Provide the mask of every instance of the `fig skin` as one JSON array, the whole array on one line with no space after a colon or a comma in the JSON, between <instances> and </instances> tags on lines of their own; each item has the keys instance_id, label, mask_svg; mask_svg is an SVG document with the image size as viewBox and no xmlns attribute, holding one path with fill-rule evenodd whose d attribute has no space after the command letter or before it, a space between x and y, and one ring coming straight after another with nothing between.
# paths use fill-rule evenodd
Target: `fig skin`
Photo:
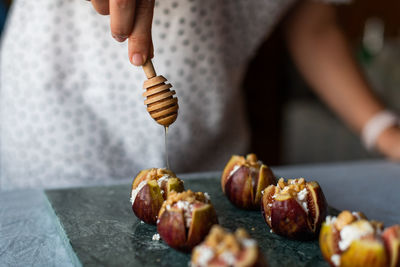
<instances>
[{"instance_id":1,"label":"fig skin","mask_svg":"<svg viewBox=\"0 0 400 267\"><path fill-rule=\"evenodd\" d=\"M340 249L339 251L338 243L340 238L339 233L336 229L332 224L328 225L330 224L323 223L320 232L319 239L320 249L324 258L331 266L335 266L333 262L331 261L331 257L335 254L340 254Z\"/></svg>"},{"instance_id":2,"label":"fig skin","mask_svg":"<svg viewBox=\"0 0 400 267\"><path fill-rule=\"evenodd\" d=\"M292 239L303 240L311 239L315 235L312 231L308 216L304 209L303 209L293 197L288 197L286 198L278 199L272 204L271 211L271 228L276 234L280 235L285 236Z\"/></svg>"},{"instance_id":3,"label":"fig skin","mask_svg":"<svg viewBox=\"0 0 400 267\"><path fill-rule=\"evenodd\" d=\"M390 267L400 267L400 225L395 225L390 227L386 228L382 235L385 245L389 253L390 257Z\"/></svg>"},{"instance_id":4,"label":"fig skin","mask_svg":"<svg viewBox=\"0 0 400 267\"><path fill-rule=\"evenodd\" d=\"M262 195L261 193L263 189L267 187L268 185L276 183L276 179L271 169L258 161L255 154L250 154L245 157L233 155L225 167L221 177L221 186L224 193L232 204L239 208L255 210L259 209Z\"/></svg>"},{"instance_id":5,"label":"fig skin","mask_svg":"<svg viewBox=\"0 0 400 267\"><path fill-rule=\"evenodd\" d=\"M257 243L245 246L244 242L251 240L253 241L244 229L238 228L235 233L228 233L223 228L218 225L214 225L206 238L202 243L195 247L193 251L190 266L195 267L204 266L205 264L199 264L200 260L204 259L202 253L203 249L210 250L212 254L205 266L212 267L225 267L231 266L219 256L225 252L230 252L236 260L233 266L244 267L267 267L268 265L257 244Z\"/></svg>"},{"instance_id":6,"label":"fig skin","mask_svg":"<svg viewBox=\"0 0 400 267\"><path fill-rule=\"evenodd\" d=\"M138 193L134 202L133 201L132 209L135 215L141 220L146 223L151 224L155 224L157 220L157 216L160 209L164 200L160 189L157 183L153 180L148 182Z\"/></svg>"},{"instance_id":7,"label":"fig skin","mask_svg":"<svg viewBox=\"0 0 400 267\"><path fill-rule=\"evenodd\" d=\"M196 201L193 205L190 227L187 227L183 210L174 206L170 205L169 198L163 204L158 216L157 226L157 230L161 237L170 247L183 252L190 252L195 246L201 242L208 233L213 225L218 223L217 215L214 208L211 203L204 197L203 193L196 193ZM171 194L171 198L179 198L179 195L187 192L194 193L189 190L179 194L173 193Z\"/></svg>"},{"instance_id":8,"label":"fig skin","mask_svg":"<svg viewBox=\"0 0 400 267\"><path fill-rule=\"evenodd\" d=\"M384 267L389 265L388 256L383 243L379 240L374 237L369 237L371 238L367 238L353 241L348 249L342 253L341 258L341 267Z\"/></svg>"},{"instance_id":9,"label":"fig skin","mask_svg":"<svg viewBox=\"0 0 400 267\"><path fill-rule=\"evenodd\" d=\"M157 230L160 235L165 242L170 246L178 250L186 251L187 247L186 248L187 238L186 233L187 231L185 225L185 220L182 211L178 210L171 210L169 211L165 211L160 217L157 223Z\"/></svg>"},{"instance_id":10,"label":"fig skin","mask_svg":"<svg viewBox=\"0 0 400 267\"><path fill-rule=\"evenodd\" d=\"M276 194L278 185L271 185L264 189L261 204L261 211L265 221L268 224L272 231L279 235L298 240L309 240L315 238L318 234L322 224L322 222L325 218L327 213L327 205L326 200L321 188L317 182L305 182L304 189L307 190L306 200L308 212L302 207L296 199L297 195L283 192ZM296 181L300 181L300 179L296 179Z\"/></svg>"},{"instance_id":11,"label":"fig skin","mask_svg":"<svg viewBox=\"0 0 400 267\"><path fill-rule=\"evenodd\" d=\"M167 197L169 193L173 191L180 192L184 191L183 181L175 177L176 176L171 170L152 168L154 169L141 170L132 183L132 191L137 188L143 183L145 183L141 189L137 193L132 205L132 209L135 215L141 220L146 223L155 225L157 220L159 211L164 201ZM168 180L163 184L162 189L156 181L165 175L169 176ZM131 197L132 199L132 192Z\"/></svg>"},{"instance_id":12,"label":"fig skin","mask_svg":"<svg viewBox=\"0 0 400 267\"><path fill-rule=\"evenodd\" d=\"M328 207L326 199L320 186L317 182L311 181L313 182L306 183L306 187L308 192L313 197L308 199L307 204L309 208L309 214L311 218L311 220L314 219L311 224L312 230L313 233L318 234L322 224L325 219L327 215Z\"/></svg>"}]
</instances>

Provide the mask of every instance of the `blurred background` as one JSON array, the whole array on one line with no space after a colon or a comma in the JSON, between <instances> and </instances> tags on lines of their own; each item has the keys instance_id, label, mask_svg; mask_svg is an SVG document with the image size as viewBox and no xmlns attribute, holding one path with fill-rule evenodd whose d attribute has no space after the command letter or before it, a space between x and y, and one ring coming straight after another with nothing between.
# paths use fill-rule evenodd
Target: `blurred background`
<instances>
[{"instance_id":1,"label":"blurred background","mask_svg":"<svg viewBox=\"0 0 400 267\"><path fill-rule=\"evenodd\" d=\"M247 102L248 114L252 130L252 150L265 162L270 165L309 163L353 160L380 157L380 155L367 152L362 145L358 136L352 132L336 117L321 102L306 85L297 72L287 52L279 28L261 47L249 67L243 87L247 95ZM364 71L375 91L391 109L400 113L400 1L396 0L375 1L371 0L353 0L352 5L343 5L338 7L338 19L351 44L354 54ZM269 80L268 88L265 85L264 80Z\"/></svg>"},{"instance_id":2,"label":"blurred background","mask_svg":"<svg viewBox=\"0 0 400 267\"><path fill-rule=\"evenodd\" d=\"M0 35L4 26L5 21L7 12L10 5L10 1L6 0L0 0Z\"/></svg>"},{"instance_id":3,"label":"blurred background","mask_svg":"<svg viewBox=\"0 0 400 267\"><path fill-rule=\"evenodd\" d=\"M273 165L341 161L380 157L380 155L367 152L363 147L358 136L353 133L326 108L307 86L297 72L286 50L279 27L270 38L263 44L250 64L243 86L246 96L247 110L252 132L252 150L265 162L269 165ZM350 41L354 54L372 85L375 91L391 109L400 112L400 15L400 0L375 1L371 0L354 0L352 4L338 7L339 21ZM3 28L7 12L12 0L0 0L0 35ZM264 80L270 81L266 87Z\"/></svg>"}]
</instances>

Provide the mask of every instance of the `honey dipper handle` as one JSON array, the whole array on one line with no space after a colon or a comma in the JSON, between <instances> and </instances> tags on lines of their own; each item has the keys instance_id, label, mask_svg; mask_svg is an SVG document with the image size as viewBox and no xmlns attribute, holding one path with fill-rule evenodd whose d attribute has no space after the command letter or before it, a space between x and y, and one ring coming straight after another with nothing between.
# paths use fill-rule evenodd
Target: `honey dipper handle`
<instances>
[{"instance_id":1,"label":"honey dipper handle","mask_svg":"<svg viewBox=\"0 0 400 267\"><path fill-rule=\"evenodd\" d=\"M152 78L156 76L156 73L153 66L151 59L148 59L142 67L147 77L147 79L148 79Z\"/></svg>"}]
</instances>

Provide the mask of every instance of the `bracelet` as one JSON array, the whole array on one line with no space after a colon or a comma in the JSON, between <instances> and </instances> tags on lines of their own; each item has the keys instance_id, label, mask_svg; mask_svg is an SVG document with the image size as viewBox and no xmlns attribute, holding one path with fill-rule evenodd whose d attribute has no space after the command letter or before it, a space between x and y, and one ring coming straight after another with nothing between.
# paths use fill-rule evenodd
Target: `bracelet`
<instances>
[{"instance_id":1,"label":"bracelet","mask_svg":"<svg viewBox=\"0 0 400 267\"><path fill-rule=\"evenodd\" d=\"M367 150L371 151L374 150L377 140L381 133L390 127L396 125L400 125L400 120L398 116L392 112L388 110L384 110L377 113L369 119L362 129L361 134L361 138L363 143Z\"/></svg>"}]
</instances>

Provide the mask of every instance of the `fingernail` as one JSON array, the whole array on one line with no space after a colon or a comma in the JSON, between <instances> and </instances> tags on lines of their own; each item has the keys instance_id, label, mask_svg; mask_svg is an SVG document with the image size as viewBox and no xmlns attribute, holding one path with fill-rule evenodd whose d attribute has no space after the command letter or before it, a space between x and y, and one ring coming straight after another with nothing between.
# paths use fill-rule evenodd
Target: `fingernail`
<instances>
[{"instance_id":1,"label":"fingernail","mask_svg":"<svg viewBox=\"0 0 400 267\"><path fill-rule=\"evenodd\" d=\"M116 35L112 35L113 38L119 42L124 42L127 38L128 37Z\"/></svg>"},{"instance_id":2,"label":"fingernail","mask_svg":"<svg viewBox=\"0 0 400 267\"><path fill-rule=\"evenodd\" d=\"M137 66L140 66L144 64L144 58L141 54L137 53L135 53L134 55L133 53L132 59L132 63Z\"/></svg>"}]
</instances>

